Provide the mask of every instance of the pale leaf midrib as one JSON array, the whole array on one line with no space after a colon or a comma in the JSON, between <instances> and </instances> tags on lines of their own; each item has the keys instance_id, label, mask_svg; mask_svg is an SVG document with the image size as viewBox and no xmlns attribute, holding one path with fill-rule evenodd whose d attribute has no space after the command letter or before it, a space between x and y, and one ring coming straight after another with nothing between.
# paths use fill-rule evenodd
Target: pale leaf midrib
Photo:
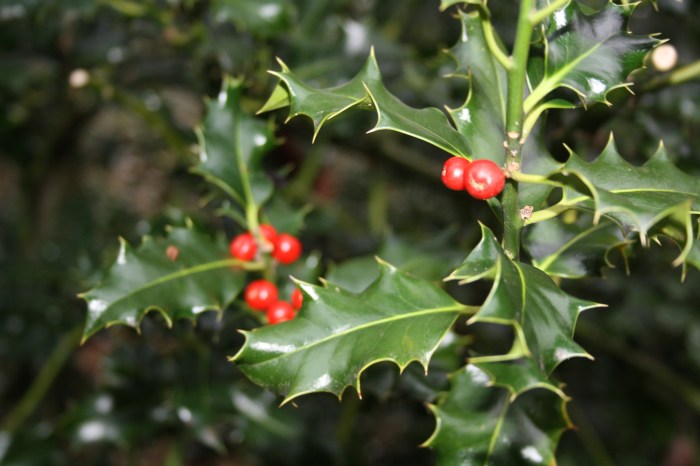
<instances>
[{"instance_id":1,"label":"pale leaf midrib","mask_svg":"<svg viewBox=\"0 0 700 466\"><path fill-rule=\"evenodd\" d=\"M160 277L147 283L144 285L133 290L113 301L108 305L111 309L114 305L122 301L135 296L145 291L163 284L196 274L203 273L220 268L229 267L233 264L231 259L225 259L201 264L174 272Z\"/></svg>"},{"instance_id":2,"label":"pale leaf midrib","mask_svg":"<svg viewBox=\"0 0 700 466\"><path fill-rule=\"evenodd\" d=\"M295 354L323 344L334 339L341 339L353 333L370 328L385 325L397 321L434 314L449 313L453 312L456 313L464 306L459 303L453 305L421 310L413 312L394 315L384 318L364 323L338 333L334 333L311 343L300 347L288 352L276 355L268 359L254 363L253 365L265 364L274 361L291 356Z\"/></svg>"}]
</instances>

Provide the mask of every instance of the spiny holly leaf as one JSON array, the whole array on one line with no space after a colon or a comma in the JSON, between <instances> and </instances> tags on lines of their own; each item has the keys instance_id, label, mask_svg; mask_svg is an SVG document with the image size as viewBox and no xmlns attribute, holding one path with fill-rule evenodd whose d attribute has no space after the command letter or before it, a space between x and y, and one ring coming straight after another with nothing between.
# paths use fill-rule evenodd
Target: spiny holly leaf
<instances>
[{"instance_id":1,"label":"spiny holly leaf","mask_svg":"<svg viewBox=\"0 0 700 466\"><path fill-rule=\"evenodd\" d=\"M459 131L466 137L477 158L487 158L501 165L504 158L503 143L505 131L505 101L507 77L504 69L493 57L488 48L484 35L483 24L478 12L466 12L459 10L458 14L462 24L462 31L459 42L448 52L456 59L457 67L451 76L467 79L469 83L469 94L464 104L459 108L449 110L450 115Z\"/></svg>"},{"instance_id":2,"label":"spiny holly leaf","mask_svg":"<svg viewBox=\"0 0 700 466\"><path fill-rule=\"evenodd\" d=\"M684 264L693 246L693 215L700 213L700 180L682 172L671 161L662 144L653 157L642 166L632 166L619 155L611 136L609 143L600 155L590 163L583 160L572 152L568 161L562 169L550 175L550 179L564 186L563 199L553 206L533 215L530 220L536 222L553 212L560 212L574 207L589 210L594 213L594 224L603 215L618 224L626 238L631 232L637 232L645 245L648 237L667 235L681 244L681 253L676 261L676 265Z\"/></svg>"},{"instance_id":3,"label":"spiny holly leaf","mask_svg":"<svg viewBox=\"0 0 700 466\"><path fill-rule=\"evenodd\" d=\"M523 162L522 167L523 172L541 175L545 176L560 169L562 165L553 158L549 152L542 138L539 126L528 137L522 150L522 158ZM519 186L519 201L521 206L531 206L535 210L539 210L548 206L547 200L553 188L550 184L524 183Z\"/></svg>"},{"instance_id":4,"label":"spiny holly leaf","mask_svg":"<svg viewBox=\"0 0 700 466\"><path fill-rule=\"evenodd\" d=\"M83 336L84 341L102 328L117 324L127 325L137 329L145 314L151 310L159 311L170 325L175 318L195 319L201 312L208 310L222 310L231 303L240 292L244 284L245 274L231 269L239 262L228 258L227 245L222 238L212 239L208 236L189 228L173 228L166 237L157 242L146 236L138 249L134 249L122 239L118 256L101 283L93 289L81 295L88 305L88 314Z\"/></svg>"},{"instance_id":5,"label":"spiny holly leaf","mask_svg":"<svg viewBox=\"0 0 700 466\"><path fill-rule=\"evenodd\" d=\"M470 152L466 139L452 126L443 112L435 108L416 109L406 105L388 91L383 84L373 49L361 70L350 82L337 87L325 89L314 89L295 76L283 62L279 61L283 70L271 73L278 77L287 89L290 108L290 118L300 115L307 115L314 122L314 139L326 121L353 107L373 108L377 112L378 121L371 131L384 130L391 130L406 134L430 143L454 155L468 156ZM270 110L282 107L286 103L277 88L262 110Z\"/></svg>"},{"instance_id":6,"label":"spiny holly leaf","mask_svg":"<svg viewBox=\"0 0 700 466\"><path fill-rule=\"evenodd\" d=\"M314 392L330 392L340 397L346 387L354 384L360 394L360 376L367 367L381 361L394 361L402 370L413 360L427 368L429 359L464 307L439 288L425 281L401 273L388 264L381 262L380 278L360 294L353 294L331 285L321 287L303 283L298 284L304 293L304 305L295 319L280 324L258 328L244 333L246 340L243 347L232 359L248 378L257 384L285 395L284 403L304 394Z\"/></svg>"},{"instance_id":7,"label":"spiny holly leaf","mask_svg":"<svg viewBox=\"0 0 700 466\"><path fill-rule=\"evenodd\" d=\"M538 370L527 359L511 364L468 365L453 376L451 390L444 395L437 405L429 406L436 418L436 429L425 445L435 450L438 466L485 465L516 465L520 464L551 465L555 463L555 449L562 432L571 427L566 411L564 395L541 376Z\"/></svg>"},{"instance_id":8,"label":"spiny holly leaf","mask_svg":"<svg viewBox=\"0 0 700 466\"><path fill-rule=\"evenodd\" d=\"M448 278L466 283L482 279L493 279L493 286L486 300L473 318L472 322L487 322L512 325L515 331L516 339L509 355L514 357L531 356L543 373L550 374L560 362L573 357L590 357L572 338L579 312L601 305L572 297L558 288L548 275L535 267L509 259L489 229L482 225L482 240L463 262Z\"/></svg>"},{"instance_id":9,"label":"spiny holly leaf","mask_svg":"<svg viewBox=\"0 0 700 466\"><path fill-rule=\"evenodd\" d=\"M236 200L239 204L244 205L249 201L261 206L273 192L272 182L265 173L262 166L262 158L275 144L273 129L272 125L248 115L241 107L242 82L231 78L225 78L222 89L217 99L207 103L207 115L198 133L200 152L200 162L193 170L220 188Z\"/></svg>"},{"instance_id":10,"label":"spiny holly leaf","mask_svg":"<svg viewBox=\"0 0 700 466\"><path fill-rule=\"evenodd\" d=\"M609 254L613 251L618 251L626 264L628 243L624 238L618 226L608 221L601 221L597 225L593 225L591 217L587 215L582 215L572 221L565 222L558 219L538 223L528 228L525 237L525 244L535 266L549 275L570 278L581 278L589 276L600 276L600 269L604 266L613 267Z\"/></svg>"},{"instance_id":11,"label":"spiny holly leaf","mask_svg":"<svg viewBox=\"0 0 700 466\"><path fill-rule=\"evenodd\" d=\"M535 56L530 60L528 73L533 91L525 102L525 111L528 112L549 93L559 87L565 87L574 91L584 104L591 102L607 102L606 96L612 89L629 86L626 80L631 72L642 67L646 53L661 42L653 37L634 35L627 31L627 22L633 8L618 5L610 1L601 10L588 15L578 1L571 1L563 8L554 12L543 24L544 41L541 60Z\"/></svg>"}]
</instances>

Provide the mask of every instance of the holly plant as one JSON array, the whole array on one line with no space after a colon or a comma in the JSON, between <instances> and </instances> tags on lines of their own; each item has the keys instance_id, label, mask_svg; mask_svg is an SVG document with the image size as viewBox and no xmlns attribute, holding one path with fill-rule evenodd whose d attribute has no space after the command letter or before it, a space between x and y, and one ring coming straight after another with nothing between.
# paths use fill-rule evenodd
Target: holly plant
<instances>
[{"instance_id":1,"label":"holly plant","mask_svg":"<svg viewBox=\"0 0 700 466\"><path fill-rule=\"evenodd\" d=\"M191 225L171 229L165 238L145 240L136 250L125 242L102 284L83 295L89 307L84 339L110 324L123 324L137 328L146 313L155 308L169 324L175 318L195 319L202 311L250 312L260 325L244 331L245 343L230 359L251 381L282 396L281 405L311 393L328 392L340 397L350 385L362 396L361 376L368 367L383 361L394 362L402 371L414 362L429 373L433 355L447 345L461 344L459 329L484 322L512 330L512 343L502 352L480 353L465 344L469 356L450 377L450 389L436 396L429 408L437 426L424 445L434 450L438 465L489 464L554 464L558 438L570 427L565 389L552 374L561 362L574 357L591 357L573 338L580 313L603 305L562 290L563 280L597 276L614 253L626 260L635 249L656 243L679 250L673 265L681 268L681 277L700 265L697 218L700 211L700 181L677 168L662 144L643 166L632 165L619 153L612 134L602 152L590 161L568 148L568 159L562 163L548 153L543 137L545 114L609 103L609 92L623 87L631 91L634 74L644 66L645 56L663 40L629 31L627 23L637 4L608 2L596 11L574 0L521 0L512 47L503 46L486 0L442 0L440 8L451 13L462 24L458 42L449 50L455 65L449 77L466 95L458 108L411 108L386 89L374 50L354 78L334 88L317 88L301 80L283 61L273 74L280 80L261 112L289 108L289 119L303 114L313 121L314 138L325 124L342 113L368 110L377 114L373 131L392 130L436 146L444 156L442 179L445 187L487 203L497 222L497 229L473 222L482 238L440 285L413 275L379 257L376 278L362 290L349 290L302 270L304 254L296 235L304 220L304 211L295 212L276 191L261 162L276 143L272 125L243 111L241 81L226 78L220 96L208 103L207 116L199 130L199 161L193 170L219 189L223 214L236 222L240 231L231 239L210 236ZM460 302L444 289L449 281L452 289L485 283L489 290L483 302Z\"/></svg>"}]
</instances>

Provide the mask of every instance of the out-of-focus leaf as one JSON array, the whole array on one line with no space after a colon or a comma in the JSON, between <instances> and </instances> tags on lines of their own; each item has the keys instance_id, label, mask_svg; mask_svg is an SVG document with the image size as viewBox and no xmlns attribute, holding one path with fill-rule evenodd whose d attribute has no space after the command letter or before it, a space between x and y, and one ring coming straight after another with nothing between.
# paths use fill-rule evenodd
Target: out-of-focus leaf
<instances>
[{"instance_id":1,"label":"out-of-focus leaf","mask_svg":"<svg viewBox=\"0 0 700 466\"><path fill-rule=\"evenodd\" d=\"M538 223L528 228L525 238L526 247L536 267L550 275L568 278L582 278L588 276L599 276L601 268L606 265L613 266L608 256L612 250L618 250L626 263L626 249L628 245L617 225L608 221L602 221L593 226L590 216L584 215L571 222L562 222L557 219Z\"/></svg>"},{"instance_id":2,"label":"out-of-focus leaf","mask_svg":"<svg viewBox=\"0 0 700 466\"><path fill-rule=\"evenodd\" d=\"M440 11L444 11L451 6L460 4L473 5L480 5L485 6L486 0L440 0Z\"/></svg>"},{"instance_id":3,"label":"out-of-focus leaf","mask_svg":"<svg viewBox=\"0 0 700 466\"><path fill-rule=\"evenodd\" d=\"M451 390L443 395L437 404L429 406L436 418L436 429L425 445L435 450L438 466L502 464L515 465L521 464L548 465L554 464L556 444L563 431L571 427L566 412L564 395L547 381L542 380L538 370L525 359L524 363L477 365L470 364L453 375Z\"/></svg>"},{"instance_id":4,"label":"out-of-focus leaf","mask_svg":"<svg viewBox=\"0 0 700 466\"><path fill-rule=\"evenodd\" d=\"M284 63L280 62L282 70L274 73L286 86L290 103L290 118L300 115L307 115L314 122L314 138L326 121L353 107L374 108L378 118L376 125L369 131L391 130L406 134L430 143L454 155L468 156L471 152L465 138L452 126L444 113L436 108L415 109L406 105L388 91L382 81L378 65L373 50L361 70L350 82L337 87L326 89L314 89L295 76ZM280 108L284 100L277 96L274 101L265 105L264 109Z\"/></svg>"},{"instance_id":5,"label":"out-of-focus leaf","mask_svg":"<svg viewBox=\"0 0 700 466\"><path fill-rule=\"evenodd\" d=\"M282 195L273 195L265 207L265 214L267 222L273 225L278 232L283 232L295 235L300 231L304 224L304 220L312 208L308 205L300 208L295 207L289 204Z\"/></svg>"},{"instance_id":6,"label":"out-of-focus leaf","mask_svg":"<svg viewBox=\"0 0 700 466\"><path fill-rule=\"evenodd\" d=\"M275 144L273 129L272 125L248 115L241 107L242 82L226 77L217 99L210 101L207 106L207 115L198 133L200 152L200 162L193 170L233 197L239 204L244 205L249 201L261 206L272 194L273 186L271 181L264 171L262 165L262 158Z\"/></svg>"},{"instance_id":7,"label":"out-of-focus leaf","mask_svg":"<svg viewBox=\"0 0 700 466\"><path fill-rule=\"evenodd\" d=\"M529 65L529 76L533 91L525 102L525 109L528 113L549 93L559 87L565 87L574 91L584 104L591 102L607 102L606 96L613 89L629 86L627 79L631 72L643 66L643 60L647 52L661 41L650 36L634 35L627 31L628 19L634 8L617 5L611 1L595 13L587 14L578 1L571 1L563 8L554 12L544 23L544 43L542 48L543 58L530 60Z\"/></svg>"},{"instance_id":8,"label":"out-of-focus leaf","mask_svg":"<svg viewBox=\"0 0 700 466\"><path fill-rule=\"evenodd\" d=\"M645 245L647 238L666 234L681 245L681 253L676 261L676 265L684 264L694 245L693 216L700 212L700 180L681 171L672 163L662 144L652 158L640 167L631 165L620 156L612 138L600 155L592 162L586 162L572 152L569 159L562 169L549 176L552 181L560 183L564 190L561 201L540 213L535 212L530 220L537 221L552 212L560 212L573 207L593 211L596 224L602 215L615 222L621 229L625 238L632 232L637 232Z\"/></svg>"},{"instance_id":9,"label":"out-of-focus leaf","mask_svg":"<svg viewBox=\"0 0 700 466\"><path fill-rule=\"evenodd\" d=\"M215 19L219 22L231 21L244 30L248 30L254 34L265 37L270 36L284 32L290 22L292 7L290 0L213 0L212 9Z\"/></svg>"},{"instance_id":10,"label":"out-of-focus leaf","mask_svg":"<svg viewBox=\"0 0 700 466\"><path fill-rule=\"evenodd\" d=\"M245 332L246 340L243 347L232 359L249 379L258 384L285 395L285 403L303 394L314 392L329 392L340 396L347 386L354 385L360 394L359 378L368 366L380 361L393 361L402 369L415 360L427 369L429 359L464 307L439 288L427 282L401 273L395 268L382 262L380 278L360 294L353 294L331 285L322 287L299 283L304 295L304 304L296 318L290 321Z\"/></svg>"},{"instance_id":11,"label":"out-of-focus leaf","mask_svg":"<svg viewBox=\"0 0 700 466\"><path fill-rule=\"evenodd\" d=\"M455 59L457 67L451 76L467 79L469 83L469 95L461 107L449 110L450 115L459 131L465 136L474 152L474 156L481 159L489 159L500 165L503 164L504 156L503 144L505 131L505 118L506 106L505 102L507 77L504 69L495 59L487 47L483 29L483 24L478 12L465 12L460 10L458 14L462 24L462 31L458 43L448 51Z\"/></svg>"},{"instance_id":12,"label":"out-of-focus leaf","mask_svg":"<svg viewBox=\"0 0 700 466\"><path fill-rule=\"evenodd\" d=\"M459 252L454 247L454 230L449 230L426 241L415 241L388 233L376 255L393 264L401 271L427 280L438 281L448 274L458 263ZM346 260L339 264L332 266L325 277L327 281L355 293L359 293L370 285L379 276L380 270L374 255L367 255Z\"/></svg>"},{"instance_id":13,"label":"out-of-focus leaf","mask_svg":"<svg viewBox=\"0 0 700 466\"><path fill-rule=\"evenodd\" d=\"M601 305L575 298L558 288L548 275L533 266L509 259L489 229L482 225L482 240L463 262L448 278L465 283L486 279L493 280L493 285L487 299L473 318L472 322L488 322L513 326L515 333L515 342L509 355L515 358L525 355L533 358L539 370L546 374L551 373L558 364L571 357L590 357L572 338L579 314L583 311Z\"/></svg>"},{"instance_id":14,"label":"out-of-focus leaf","mask_svg":"<svg viewBox=\"0 0 700 466\"><path fill-rule=\"evenodd\" d=\"M348 259L338 264L332 264L324 277L328 282L354 293L360 293L373 283L378 277L380 272L380 268L374 256L367 255Z\"/></svg>"},{"instance_id":15,"label":"out-of-focus leaf","mask_svg":"<svg viewBox=\"0 0 700 466\"><path fill-rule=\"evenodd\" d=\"M238 261L228 258L227 246L223 238L212 239L208 236L189 228L173 228L165 238L157 242L147 236L137 250L121 239L118 257L99 285L80 296L87 301L88 309L87 319L83 334L83 341L103 328L115 324L121 324L137 328L146 313L151 310L158 310L169 324L176 318L188 318L193 320L202 312L208 310L221 311L233 301L243 287L246 274L232 269Z\"/></svg>"},{"instance_id":16,"label":"out-of-focus leaf","mask_svg":"<svg viewBox=\"0 0 700 466\"><path fill-rule=\"evenodd\" d=\"M687 257L687 262L700 270L700 242L696 239Z\"/></svg>"}]
</instances>

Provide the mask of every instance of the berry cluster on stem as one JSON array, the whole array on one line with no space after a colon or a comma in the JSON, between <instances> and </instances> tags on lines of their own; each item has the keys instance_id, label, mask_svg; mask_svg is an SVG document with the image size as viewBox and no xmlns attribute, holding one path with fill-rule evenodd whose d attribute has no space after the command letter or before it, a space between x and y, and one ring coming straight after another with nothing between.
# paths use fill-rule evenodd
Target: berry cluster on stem
<instances>
[{"instance_id":1,"label":"berry cluster on stem","mask_svg":"<svg viewBox=\"0 0 700 466\"><path fill-rule=\"evenodd\" d=\"M242 261L248 262L260 257L264 254L270 254L271 258L281 264L292 264L298 260L302 252L301 242L294 236L287 233L278 233L271 224L262 224L259 228L257 237L251 232L242 233L232 239L229 246L231 256ZM244 300L251 309L261 312L265 312L268 323L274 324L290 320L296 315L296 311L302 307L303 295L299 289L294 289L290 297L290 302L279 299L279 292L275 283L265 279L252 280L247 286L244 295Z\"/></svg>"},{"instance_id":2,"label":"berry cluster on stem","mask_svg":"<svg viewBox=\"0 0 700 466\"><path fill-rule=\"evenodd\" d=\"M471 162L465 158L461 157L451 157L445 162L442 172L442 182L449 189L458 191L465 190L473 197L477 199L484 200L489 199L500 194L504 187L505 183L505 176L500 167L493 162L487 159L483 159L475 160Z\"/></svg>"}]
</instances>

